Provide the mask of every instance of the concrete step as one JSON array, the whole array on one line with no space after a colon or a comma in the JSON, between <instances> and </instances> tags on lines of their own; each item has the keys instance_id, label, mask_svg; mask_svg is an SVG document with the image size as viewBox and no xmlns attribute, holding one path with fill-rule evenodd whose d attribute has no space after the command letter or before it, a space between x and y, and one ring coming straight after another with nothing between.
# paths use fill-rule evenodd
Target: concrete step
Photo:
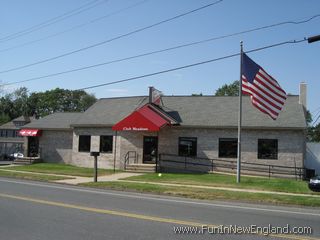
<instances>
[{"instance_id":1,"label":"concrete step","mask_svg":"<svg viewBox=\"0 0 320 240\"><path fill-rule=\"evenodd\" d=\"M28 165L41 162L41 159L37 158L23 157L25 158L18 158L13 161L13 164L22 165Z\"/></svg>"},{"instance_id":2,"label":"concrete step","mask_svg":"<svg viewBox=\"0 0 320 240\"><path fill-rule=\"evenodd\" d=\"M126 166L126 171L128 172L132 172L149 173L154 173L156 170L156 165L154 164L131 164Z\"/></svg>"}]
</instances>

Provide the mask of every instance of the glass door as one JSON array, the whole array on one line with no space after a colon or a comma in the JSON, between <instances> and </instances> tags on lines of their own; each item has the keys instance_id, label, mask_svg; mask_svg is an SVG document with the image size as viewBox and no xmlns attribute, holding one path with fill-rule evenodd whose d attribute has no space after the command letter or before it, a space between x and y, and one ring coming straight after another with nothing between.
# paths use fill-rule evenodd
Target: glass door
<instances>
[{"instance_id":1,"label":"glass door","mask_svg":"<svg viewBox=\"0 0 320 240\"><path fill-rule=\"evenodd\" d=\"M143 163L156 163L156 161L158 153L158 137L152 136L144 136L143 149Z\"/></svg>"}]
</instances>

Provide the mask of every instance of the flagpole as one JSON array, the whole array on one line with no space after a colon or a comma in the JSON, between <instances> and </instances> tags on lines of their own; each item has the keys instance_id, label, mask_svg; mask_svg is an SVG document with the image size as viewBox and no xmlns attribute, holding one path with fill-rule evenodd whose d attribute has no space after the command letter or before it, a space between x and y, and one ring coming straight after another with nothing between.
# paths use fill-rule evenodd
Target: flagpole
<instances>
[{"instance_id":1,"label":"flagpole","mask_svg":"<svg viewBox=\"0 0 320 240\"><path fill-rule=\"evenodd\" d=\"M239 104L238 123L238 136L237 155L237 183L240 183L241 167L241 133L242 115L242 78L243 52L243 43L241 40L240 45L240 70L239 89Z\"/></svg>"}]
</instances>

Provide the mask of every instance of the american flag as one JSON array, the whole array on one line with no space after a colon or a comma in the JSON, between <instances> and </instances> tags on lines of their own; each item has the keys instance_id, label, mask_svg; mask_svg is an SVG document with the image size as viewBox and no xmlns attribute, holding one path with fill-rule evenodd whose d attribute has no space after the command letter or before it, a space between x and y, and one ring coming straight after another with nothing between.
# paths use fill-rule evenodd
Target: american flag
<instances>
[{"instance_id":1,"label":"american flag","mask_svg":"<svg viewBox=\"0 0 320 240\"><path fill-rule=\"evenodd\" d=\"M280 86L276 80L265 71L262 67L257 64L252 60L243 52L242 65L242 94L250 94L252 104L262 112L268 114L275 121L279 114L282 109L284 104L287 97L286 93Z\"/></svg>"},{"instance_id":2,"label":"american flag","mask_svg":"<svg viewBox=\"0 0 320 240\"><path fill-rule=\"evenodd\" d=\"M162 95L163 95L161 91L158 90L153 87L152 88L152 103L157 104L155 105L160 105L161 103L161 99Z\"/></svg>"}]
</instances>

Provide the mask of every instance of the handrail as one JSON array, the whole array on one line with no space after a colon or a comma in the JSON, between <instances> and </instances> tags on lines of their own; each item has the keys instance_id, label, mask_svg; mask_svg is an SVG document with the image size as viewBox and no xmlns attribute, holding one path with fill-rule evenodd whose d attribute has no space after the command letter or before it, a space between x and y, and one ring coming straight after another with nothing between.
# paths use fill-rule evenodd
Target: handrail
<instances>
[{"instance_id":1,"label":"handrail","mask_svg":"<svg viewBox=\"0 0 320 240\"><path fill-rule=\"evenodd\" d=\"M127 165L130 164L130 159L132 158L134 159L134 163L136 163L137 159L137 155L136 151L128 151L125 156L124 166L124 170L126 170ZM131 156L133 155L130 156L130 154L134 153L133 154L135 155Z\"/></svg>"},{"instance_id":2,"label":"handrail","mask_svg":"<svg viewBox=\"0 0 320 240\"><path fill-rule=\"evenodd\" d=\"M214 159L193 157L187 156L182 156L171 154L159 154L159 166L163 162L167 162L179 164L186 170L195 170L188 168L189 165L206 167L207 170L214 171L214 168L231 169L236 169L236 161L230 160ZM269 177L273 174L292 175L297 179L297 175L301 180L305 175L305 168L301 167L296 167L277 165L266 164L258 163L254 163L242 162L242 169L244 170L264 173L268 173ZM207 161L209 162L202 162Z\"/></svg>"},{"instance_id":3,"label":"handrail","mask_svg":"<svg viewBox=\"0 0 320 240\"><path fill-rule=\"evenodd\" d=\"M188 156L183 156L171 154L160 154L163 156L170 156L184 158L186 157L190 159L201 160L206 160L215 161L220 162L218 161L225 163L236 163L236 161L232 160L228 160L212 158L203 158ZM240 162L243 164L251 165L262 166L270 166L282 168L297 169L302 168L300 169L305 169L302 167L295 167L279 165L264 164L260 163Z\"/></svg>"}]
</instances>

